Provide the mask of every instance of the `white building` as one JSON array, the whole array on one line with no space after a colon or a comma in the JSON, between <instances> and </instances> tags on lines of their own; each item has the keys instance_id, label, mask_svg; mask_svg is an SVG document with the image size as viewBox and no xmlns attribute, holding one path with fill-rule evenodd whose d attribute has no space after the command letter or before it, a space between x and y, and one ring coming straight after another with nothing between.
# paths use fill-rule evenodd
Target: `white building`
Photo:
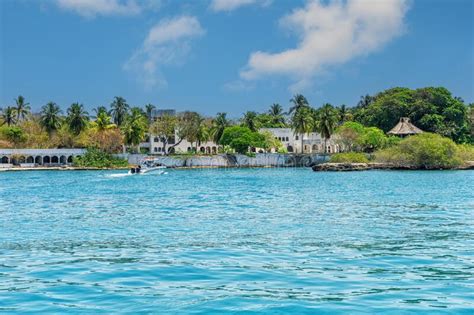
<instances>
[{"instance_id":1,"label":"white building","mask_svg":"<svg viewBox=\"0 0 474 315\"><path fill-rule=\"evenodd\" d=\"M192 148L197 148L198 153L209 154L214 154L218 153L218 145L212 141L205 142L200 144L192 143L184 139L179 143L179 138L176 133L174 138L169 140L166 146L166 150L169 150L172 146L172 152L177 153L187 153L192 152ZM273 134L275 138L282 142L283 145L289 153L301 153L301 135L295 135L292 129L288 128L263 128L259 131L268 131ZM303 153L324 153L324 140L319 133L311 133L303 135ZM150 148L149 149L150 154L164 155L163 148L164 145L163 140L156 136L151 135L147 138L147 142L142 144L142 147ZM340 152L340 148L333 137L326 142L326 152L331 153ZM175 145L177 141L179 144Z\"/></svg>"}]
</instances>

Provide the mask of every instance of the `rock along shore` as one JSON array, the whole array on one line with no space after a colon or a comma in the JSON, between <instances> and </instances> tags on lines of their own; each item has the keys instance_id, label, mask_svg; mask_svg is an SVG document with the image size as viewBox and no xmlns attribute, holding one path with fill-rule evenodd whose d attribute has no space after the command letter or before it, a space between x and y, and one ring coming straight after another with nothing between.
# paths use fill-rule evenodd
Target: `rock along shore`
<instances>
[{"instance_id":1,"label":"rock along shore","mask_svg":"<svg viewBox=\"0 0 474 315\"><path fill-rule=\"evenodd\" d=\"M385 163L322 163L320 164L316 164L312 166L313 171L353 171L376 170L439 170L443 168L424 168L409 166L397 165ZM464 165L453 169L460 170L474 169L474 161L472 162L468 162Z\"/></svg>"}]
</instances>

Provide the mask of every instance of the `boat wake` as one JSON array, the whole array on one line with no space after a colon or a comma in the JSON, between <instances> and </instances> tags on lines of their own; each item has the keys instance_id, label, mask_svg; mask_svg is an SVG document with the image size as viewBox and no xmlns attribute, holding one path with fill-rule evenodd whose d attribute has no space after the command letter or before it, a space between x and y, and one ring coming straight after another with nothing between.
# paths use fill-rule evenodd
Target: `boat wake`
<instances>
[{"instance_id":1,"label":"boat wake","mask_svg":"<svg viewBox=\"0 0 474 315\"><path fill-rule=\"evenodd\" d=\"M155 172L136 173L130 173L132 172L125 173L109 174L105 175L105 177L110 178L121 178L131 176L153 176L166 175L169 173L165 171L153 171Z\"/></svg>"}]
</instances>

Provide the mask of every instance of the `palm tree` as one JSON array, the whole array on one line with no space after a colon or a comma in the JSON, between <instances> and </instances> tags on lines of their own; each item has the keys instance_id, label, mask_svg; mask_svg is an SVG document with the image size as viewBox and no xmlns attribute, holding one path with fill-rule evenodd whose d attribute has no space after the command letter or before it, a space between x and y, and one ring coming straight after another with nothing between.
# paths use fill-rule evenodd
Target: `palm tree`
<instances>
[{"instance_id":1,"label":"palm tree","mask_svg":"<svg viewBox=\"0 0 474 315\"><path fill-rule=\"evenodd\" d=\"M219 144L220 140L225 129L225 128L229 126L230 124L226 117L226 113L217 113L216 117L213 121L213 125L210 132L213 140L216 144Z\"/></svg>"},{"instance_id":2,"label":"palm tree","mask_svg":"<svg viewBox=\"0 0 474 315\"><path fill-rule=\"evenodd\" d=\"M361 95L360 100L357 105L357 107L362 108L368 107L374 100L374 97L373 97L368 94L364 95L366 96L362 96Z\"/></svg>"},{"instance_id":3,"label":"palm tree","mask_svg":"<svg viewBox=\"0 0 474 315\"><path fill-rule=\"evenodd\" d=\"M206 123L206 119L203 117L198 117L200 118L196 120L197 127L196 125L196 134L197 146L200 146L202 142L207 142L210 138L210 134L208 126Z\"/></svg>"},{"instance_id":4,"label":"palm tree","mask_svg":"<svg viewBox=\"0 0 474 315\"><path fill-rule=\"evenodd\" d=\"M123 123L122 130L124 137L124 142L128 145L136 146L136 151L139 152L139 145L145 137L145 134L148 129L146 117L144 117L142 110L139 108L135 107L131 109L131 113L127 115Z\"/></svg>"},{"instance_id":5,"label":"palm tree","mask_svg":"<svg viewBox=\"0 0 474 315\"><path fill-rule=\"evenodd\" d=\"M11 106L9 106L2 110L2 114L1 116L3 121L2 125L5 124L7 124L7 126L11 126L11 125L16 123L15 110L15 108Z\"/></svg>"},{"instance_id":6,"label":"palm tree","mask_svg":"<svg viewBox=\"0 0 474 315\"><path fill-rule=\"evenodd\" d=\"M242 119L242 125L247 127L251 130L253 131L257 131L257 113L254 111L247 111L244 115Z\"/></svg>"},{"instance_id":7,"label":"palm tree","mask_svg":"<svg viewBox=\"0 0 474 315\"><path fill-rule=\"evenodd\" d=\"M281 105L277 103L274 103L270 108L268 112L271 118L271 122L273 126L278 127L283 127L285 124L285 119L283 115L283 109Z\"/></svg>"},{"instance_id":8,"label":"palm tree","mask_svg":"<svg viewBox=\"0 0 474 315\"><path fill-rule=\"evenodd\" d=\"M324 141L324 152L327 153L327 141L333 133L338 121L337 113L334 108L331 104L324 104L318 112L318 119L314 125L314 130L320 133Z\"/></svg>"},{"instance_id":9,"label":"palm tree","mask_svg":"<svg viewBox=\"0 0 474 315\"><path fill-rule=\"evenodd\" d=\"M123 123L124 122L128 112L129 108L129 106L124 98L116 96L111 104L111 113L114 121L116 125L120 127Z\"/></svg>"},{"instance_id":10,"label":"palm tree","mask_svg":"<svg viewBox=\"0 0 474 315\"><path fill-rule=\"evenodd\" d=\"M304 149L303 138L304 134L308 134L311 131L314 124L313 118L310 107L302 107L295 111L291 119L291 126L293 130L295 135L299 134L301 138L301 153L304 153Z\"/></svg>"},{"instance_id":11,"label":"palm tree","mask_svg":"<svg viewBox=\"0 0 474 315\"><path fill-rule=\"evenodd\" d=\"M96 114L96 117L98 117L101 112L103 112L108 115L109 115L109 112L105 106L98 106L97 108L93 109Z\"/></svg>"},{"instance_id":12,"label":"palm tree","mask_svg":"<svg viewBox=\"0 0 474 315\"><path fill-rule=\"evenodd\" d=\"M338 109L338 120L339 124L343 124L345 122L348 115L348 111L347 110L346 105L342 104Z\"/></svg>"},{"instance_id":13,"label":"palm tree","mask_svg":"<svg viewBox=\"0 0 474 315\"><path fill-rule=\"evenodd\" d=\"M157 108L152 104L147 104L146 106L145 104L145 109L148 120L150 123L152 120L152 118L153 110Z\"/></svg>"},{"instance_id":14,"label":"palm tree","mask_svg":"<svg viewBox=\"0 0 474 315\"><path fill-rule=\"evenodd\" d=\"M78 103L74 103L68 108L67 113L68 114L66 120L69 126L69 130L75 135L79 135L86 127L89 120L88 113L89 112L85 111L83 105Z\"/></svg>"},{"instance_id":15,"label":"palm tree","mask_svg":"<svg viewBox=\"0 0 474 315\"><path fill-rule=\"evenodd\" d=\"M20 119L24 119L29 113L31 109L31 108L29 105L29 103L25 103L25 99L24 97L20 95L16 100L15 98L16 105L15 112L16 110L17 117L17 121L20 121Z\"/></svg>"},{"instance_id":16,"label":"palm tree","mask_svg":"<svg viewBox=\"0 0 474 315\"><path fill-rule=\"evenodd\" d=\"M290 108L288 114L290 114L297 111L302 108L308 108L310 107L308 102L306 98L301 94L297 94L289 101L293 104Z\"/></svg>"},{"instance_id":17,"label":"palm tree","mask_svg":"<svg viewBox=\"0 0 474 315\"><path fill-rule=\"evenodd\" d=\"M116 125L112 123L112 117L108 115L106 111L99 111L95 121L91 125L99 131L102 131L117 127L116 126Z\"/></svg>"},{"instance_id":18,"label":"palm tree","mask_svg":"<svg viewBox=\"0 0 474 315\"><path fill-rule=\"evenodd\" d=\"M45 128L49 135L50 136L53 131L58 130L61 124L61 116L60 118L61 111L60 107L55 103L54 102L50 102L48 103L42 107L40 114L40 123L43 128Z\"/></svg>"}]
</instances>

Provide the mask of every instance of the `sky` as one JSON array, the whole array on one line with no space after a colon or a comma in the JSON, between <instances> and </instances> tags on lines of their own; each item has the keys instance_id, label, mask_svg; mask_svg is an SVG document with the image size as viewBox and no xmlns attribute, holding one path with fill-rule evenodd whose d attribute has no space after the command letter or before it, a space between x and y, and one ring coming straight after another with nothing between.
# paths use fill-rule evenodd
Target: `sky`
<instances>
[{"instance_id":1,"label":"sky","mask_svg":"<svg viewBox=\"0 0 474 315\"><path fill-rule=\"evenodd\" d=\"M36 112L47 102L54 101L65 110L73 102L83 103L88 110L101 105L109 105L115 96L123 96L131 106L141 106L150 103L161 109L194 110L206 115L227 111L231 117L237 117L247 110L265 111L275 102L287 108L291 97L297 93L303 93L314 108L326 104L355 106L362 94L373 94L388 88L399 86L414 88L429 86L444 86L467 102L474 102L474 1L466 0L181 0L1 0L0 7L0 107L11 106L18 95L23 95Z\"/></svg>"}]
</instances>

